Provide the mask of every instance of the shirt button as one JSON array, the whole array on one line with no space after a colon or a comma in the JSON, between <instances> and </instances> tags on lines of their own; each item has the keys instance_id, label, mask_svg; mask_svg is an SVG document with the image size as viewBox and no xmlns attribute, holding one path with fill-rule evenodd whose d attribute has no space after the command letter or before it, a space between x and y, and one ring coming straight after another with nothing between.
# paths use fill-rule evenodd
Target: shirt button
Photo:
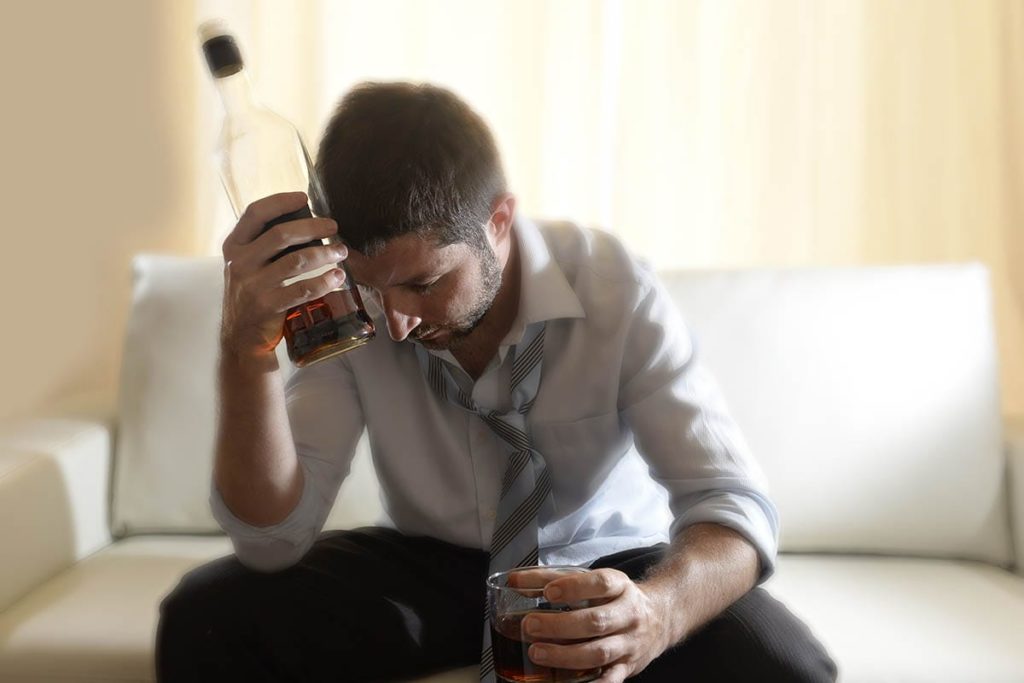
<instances>
[{"instance_id":1,"label":"shirt button","mask_svg":"<svg viewBox=\"0 0 1024 683\"><path fill-rule=\"evenodd\" d=\"M496 518L496 510L490 509L488 509L485 513L485 517L490 520L495 520Z\"/></svg>"}]
</instances>

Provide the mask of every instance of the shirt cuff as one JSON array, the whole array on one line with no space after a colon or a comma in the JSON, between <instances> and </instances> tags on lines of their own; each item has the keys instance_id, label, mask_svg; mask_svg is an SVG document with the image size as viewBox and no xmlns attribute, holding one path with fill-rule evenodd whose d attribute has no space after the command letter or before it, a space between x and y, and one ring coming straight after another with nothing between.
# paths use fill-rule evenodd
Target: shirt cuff
<instances>
[{"instance_id":1,"label":"shirt cuff","mask_svg":"<svg viewBox=\"0 0 1024 683\"><path fill-rule=\"evenodd\" d=\"M779 523L776 508L769 500L752 491L740 494L727 492L717 493L704 499L689 508L675 519L670 530L670 535L673 539L687 527L700 523L714 523L730 528L745 537L756 550L759 559L760 571L757 584L764 583L774 572L778 543Z\"/></svg>"}]
</instances>

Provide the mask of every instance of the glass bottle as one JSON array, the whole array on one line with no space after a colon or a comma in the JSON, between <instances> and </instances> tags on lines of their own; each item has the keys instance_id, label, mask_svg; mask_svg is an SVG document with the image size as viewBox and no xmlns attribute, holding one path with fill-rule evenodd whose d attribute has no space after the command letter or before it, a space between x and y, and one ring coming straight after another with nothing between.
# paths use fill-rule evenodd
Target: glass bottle
<instances>
[{"instance_id":1,"label":"glass bottle","mask_svg":"<svg viewBox=\"0 0 1024 683\"><path fill-rule=\"evenodd\" d=\"M221 21L203 23L199 30L202 48L226 113L215 154L220 175L236 217L240 217L250 203L274 193L297 191L306 192L309 202L306 208L279 217L267 223L261 233L283 222L316 216L327 216L327 205L313 165L297 130L290 122L260 104L253 96L249 77L236 42ZM376 329L349 277L342 285L318 299L293 307L287 311L283 332L289 357L296 366L302 367L362 346L374 337ZM341 242L340 237L333 236L289 247L278 253L271 262L305 247ZM338 264L331 264L285 280L283 286L321 275Z\"/></svg>"}]
</instances>

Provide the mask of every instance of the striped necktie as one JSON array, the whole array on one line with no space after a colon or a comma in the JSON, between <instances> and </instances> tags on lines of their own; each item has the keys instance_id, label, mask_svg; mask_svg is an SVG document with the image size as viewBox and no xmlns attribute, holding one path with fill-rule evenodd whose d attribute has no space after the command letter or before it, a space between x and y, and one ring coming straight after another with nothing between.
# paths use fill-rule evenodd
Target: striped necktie
<instances>
[{"instance_id":1,"label":"striped necktie","mask_svg":"<svg viewBox=\"0 0 1024 683\"><path fill-rule=\"evenodd\" d=\"M417 344L416 351L421 366L433 391L440 397L481 418L510 448L510 455L505 469L490 550L490 573L538 564L538 512L550 495L551 484L543 457L531 446L526 427L526 416L536 398L541 376L545 323L539 322L528 327L521 342L509 352L513 354L511 380L512 408L507 414L479 408L453 379L446 364ZM485 612L480 678L483 683L494 683L495 677L488 616Z\"/></svg>"}]
</instances>

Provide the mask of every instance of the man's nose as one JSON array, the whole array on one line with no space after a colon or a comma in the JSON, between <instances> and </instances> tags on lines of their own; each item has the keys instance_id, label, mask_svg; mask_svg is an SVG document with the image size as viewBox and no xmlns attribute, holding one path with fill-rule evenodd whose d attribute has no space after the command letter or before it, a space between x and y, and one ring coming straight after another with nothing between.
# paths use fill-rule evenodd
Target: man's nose
<instances>
[{"instance_id":1,"label":"man's nose","mask_svg":"<svg viewBox=\"0 0 1024 683\"><path fill-rule=\"evenodd\" d=\"M411 331L417 327L423 320L419 317L405 312L395 305L395 302L389 302L385 300L383 303L388 330L391 337L396 342L405 340Z\"/></svg>"}]
</instances>

